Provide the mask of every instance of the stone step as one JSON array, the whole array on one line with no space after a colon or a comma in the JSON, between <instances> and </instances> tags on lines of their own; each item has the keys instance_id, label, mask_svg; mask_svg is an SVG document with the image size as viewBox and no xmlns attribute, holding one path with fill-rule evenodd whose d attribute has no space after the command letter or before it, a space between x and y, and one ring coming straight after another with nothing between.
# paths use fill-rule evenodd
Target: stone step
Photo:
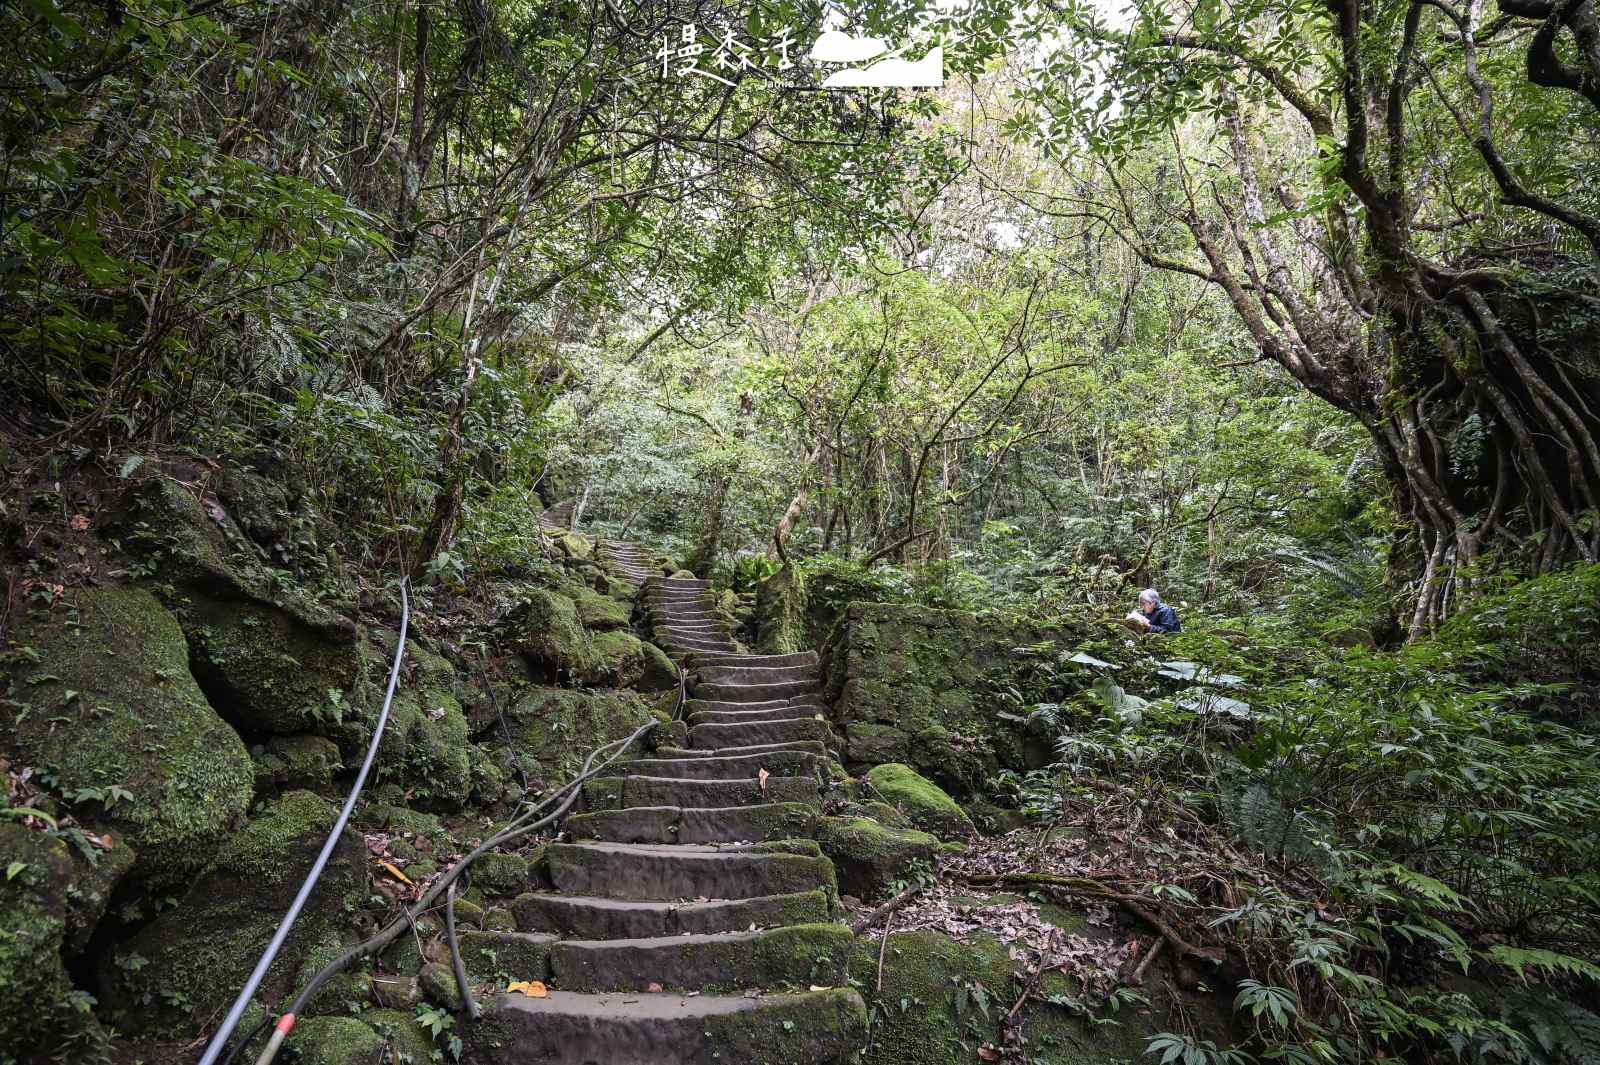
<instances>
[{"instance_id":1,"label":"stone step","mask_svg":"<svg viewBox=\"0 0 1600 1065\"><path fill-rule=\"evenodd\" d=\"M700 711L687 715L686 719L691 726L701 724L713 723L724 724L756 723L773 720L791 720L799 716L814 716L815 708L786 706L767 710L747 711Z\"/></svg>"},{"instance_id":2,"label":"stone step","mask_svg":"<svg viewBox=\"0 0 1600 1065\"><path fill-rule=\"evenodd\" d=\"M719 780L745 779L758 776L762 769L774 776L798 776L816 773L816 755L793 750L739 755L718 755L677 759L660 757L634 759L620 763L614 769L623 773L659 777L674 777L684 779Z\"/></svg>"},{"instance_id":3,"label":"stone step","mask_svg":"<svg viewBox=\"0 0 1600 1065\"><path fill-rule=\"evenodd\" d=\"M658 604L646 600L645 605L647 612L653 620L659 621L674 620L719 620L719 616L713 607L702 605Z\"/></svg>"},{"instance_id":4,"label":"stone step","mask_svg":"<svg viewBox=\"0 0 1600 1065\"><path fill-rule=\"evenodd\" d=\"M815 806L820 803L820 791L816 779L809 777L769 777L763 784L759 777L740 780L709 780L661 777L632 776L595 778L584 783L582 790L585 811L590 811L659 806L704 807L746 806L777 802L799 802Z\"/></svg>"},{"instance_id":5,"label":"stone step","mask_svg":"<svg viewBox=\"0 0 1600 1065\"><path fill-rule=\"evenodd\" d=\"M656 621L653 626L658 632L694 636L713 634L720 635L728 633L727 626L719 620L710 619L704 620L672 620Z\"/></svg>"},{"instance_id":6,"label":"stone step","mask_svg":"<svg viewBox=\"0 0 1600 1065\"><path fill-rule=\"evenodd\" d=\"M660 758L701 758L756 754L777 751L805 751L820 756L828 756L826 744L813 740L802 740L768 744L761 744L715 750L690 748L669 745L654 748L654 756Z\"/></svg>"},{"instance_id":7,"label":"stone step","mask_svg":"<svg viewBox=\"0 0 1600 1065\"><path fill-rule=\"evenodd\" d=\"M813 717L802 717L747 723L709 723L692 725L689 731L690 744L695 747L713 749L799 740L817 740L827 744L832 738L826 723Z\"/></svg>"},{"instance_id":8,"label":"stone step","mask_svg":"<svg viewBox=\"0 0 1600 1065\"><path fill-rule=\"evenodd\" d=\"M652 584L652 588L664 592L709 591L712 583L708 580L689 578L659 577Z\"/></svg>"},{"instance_id":9,"label":"stone step","mask_svg":"<svg viewBox=\"0 0 1600 1065\"><path fill-rule=\"evenodd\" d=\"M722 665L777 666L805 665L816 666L821 662L817 651L804 651L796 653L781 655L738 654L730 655L707 654L703 659L704 664ZM697 664L703 661L697 657Z\"/></svg>"},{"instance_id":10,"label":"stone step","mask_svg":"<svg viewBox=\"0 0 1600 1065\"><path fill-rule=\"evenodd\" d=\"M694 695L700 699L738 702L752 702L790 698L794 696L819 692L819 684L814 676L807 679L772 683L746 684L699 683L694 686Z\"/></svg>"},{"instance_id":11,"label":"stone step","mask_svg":"<svg viewBox=\"0 0 1600 1065\"><path fill-rule=\"evenodd\" d=\"M674 650L685 652L724 649L734 650L736 646L730 637L706 638L681 636L669 634L658 634L656 639L652 641L670 652Z\"/></svg>"},{"instance_id":12,"label":"stone step","mask_svg":"<svg viewBox=\"0 0 1600 1065\"><path fill-rule=\"evenodd\" d=\"M868 1038L866 1005L853 989L831 990L759 997L656 994L587 994L559 991L539 999L519 994L498 994L486 1014L470 1052L472 1060L489 1065L817 1065L841 1065L856 1053Z\"/></svg>"},{"instance_id":13,"label":"stone step","mask_svg":"<svg viewBox=\"0 0 1600 1065\"><path fill-rule=\"evenodd\" d=\"M818 812L803 803L770 803L760 805L712 808L640 807L574 815L567 818L564 827L574 838L601 840L620 843L679 843L756 842L793 838L811 838L814 834Z\"/></svg>"},{"instance_id":14,"label":"stone step","mask_svg":"<svg viewBox=\"0 0 1600 1065\"><path fill-rule=\"evenodd\" d=\"M817 670L814 666L799 665L793 666L743 666L704 664L697 664L693 671L697 681L716 684L767 684L797 681L805 681L815 686L819 680Z\"/></svg>"},{"instance_id":15,"label":"stone step","mask_svg":"<svg viewBox=\"0 0 1600 1065\"><path fill-rule=\"evenodd\" d=\"M819 852L814 855L743 850L699 845L658 846L609 843L554 844L545 847L545 860L553 887L563 893L645 900L716 898L732 899L794 893L820 889L835 893L833 864Z\"/></svg>"},{"instance_id":16,"label":"stone step","mask_svg":"<svg viewBox=\"0 0 1600 1065\"><path fill-rule=\"evenodd\" d=\"M820 889L745 899L713 899L695 902L626 900L604 897L525 893L512 902L512 913L520 930L532 933L549 933L591 939L631 938L723 932L828 920L831 897Z\"/></svg>"},{"instance_id":17,"label":"stone step","mask_svg":"<svg viewBox=\"0 0 1600 1065\"><path fill-rule=\"evenodd\" d=\"M646 991L654 983L668 990L737 991L744 988L805 987L809 985L836 986L845 983L844 967L852 938L849 928L837 923L814 923L763 930L604 940L561 940L551 946L548 961L551 982L563 991Z\"/></svg>"},{"instance_id":18,"label":"stone step","mask_svg":"<svg viewBox=\"0 0 1600 1065\"><path fill-rule=\"evenodd\" d=\"M822 706L820 696L812 694L792 698L768 700L759 702L739 702L701 699L692 697L685 702L685 713L704 712L745 712L778 709L803 708L808 714L812 709L820 710Z\"/></svg>"}]
</instances>

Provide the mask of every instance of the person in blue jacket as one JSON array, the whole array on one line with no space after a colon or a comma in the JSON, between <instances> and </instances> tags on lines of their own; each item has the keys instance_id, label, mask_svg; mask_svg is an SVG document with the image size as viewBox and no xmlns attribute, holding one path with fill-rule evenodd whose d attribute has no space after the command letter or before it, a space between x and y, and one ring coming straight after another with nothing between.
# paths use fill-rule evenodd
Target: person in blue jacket
<instances>
[{"instance_id":1,"label":"person in blue jacket","mask_svg":"<svg viewBox=\"0 0 1600 1065\"><path fill-rule=\"evenodd\" d=\"M1141 591L1138 597L1138 609L1127 616L1131 628L1148 633L1173 633L1181 631L1181 623L1175 611L1172 607L1161 602L1158 592L1154 588Z\"/></svg>"}]
</instances>

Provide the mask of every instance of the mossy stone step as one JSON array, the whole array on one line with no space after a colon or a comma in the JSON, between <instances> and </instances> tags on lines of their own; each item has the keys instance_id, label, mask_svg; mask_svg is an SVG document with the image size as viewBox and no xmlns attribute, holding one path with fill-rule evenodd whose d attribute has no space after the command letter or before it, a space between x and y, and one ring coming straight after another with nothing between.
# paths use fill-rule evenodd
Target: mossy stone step
<instances>
[{"instance_id":1,"label":"mossy stone step","mask_svg":"<svg viewBox=\"0 0 1600 1065\"><path fill-rule=\"evenodd\" d=\"M821 658L815 650L779 655L740 654L724 655L713 653L695 657L696 664L721 665L778 666L804 665L818 666Z\"/></svg>"},{"instance_id":2,"label":"mossy stone step","mask_svg":"<svg viewBox=\"0 0 1600 1065\"><path fill-rule=\"evenodd\" d=\"M796 705L796 699L775 699L758 702L746 702L700 699L691 696L684 704L685 713L730 711L743 712L790 708ZM820 699L816 696L802 696L797 698L802 705L811 705L820 706Z\"/></svg>"},{"instance_id":3,"label":"mossy stone step","mask_svg":"<svg viewBox=\"0 0 1600 1065\"><path fill-rule=\"evenodd\" d=\"M755 806L714 807L647 807L579 814L566 818L565 829L576 839L594 839L622 843L685 844L809 838L814 835L818 816L817 809L802 803L769 803Z\"/></svg>"},{"instance_id":4,"label":"mossy stone step","mask_svg":"<svg viewBox=\"0 0 1600 1065\"><path fill-rule=\"evenodd\" d=\"M792 750L809 752L821 756L827 756L829 752L825 744L819 741L803 740L769 744L763 744L713 750L665 745L655 748L656 756L662 758L701 758L730 756Z\"/></svg>"},{"instance_id":5,"label":"mossy stone step","mask_svg":"<svg viewBox=\"0 0 1600 1065\"><path fill-rule=\"evenodd\" d=\"M832 892L835 886L832 863L822 856L693 845L664 846L593 843L585 844L549 844L544 856L551 882L558 892L644 900L711 898L747 898L822 889Z\"/></svg>"},{"instance_id":6,"label":"mossy stone step","mask_svg":"<svg viewBox=\"0 0 1600 1065\"><path fill-rule=\"evenodd\" d=\"M471 1058L486 1065L729 1065L838 1065L848 1060L866 1042L868 1013L859 995L851 989L830 990L760 997L652 994L630 996L553 992L541 999L518 994L498 995L473 1033Z\"/></svg>"},{"instance_id":7,"label":"mossy stone step","mask_svg":"<svg viewBox=\"0 0 1600 1065\"><path fill-rule=\"evenodd\" d=\"M693 689L695 696L702 699L738 702L752 702L786 698L817 692L819 688L819 681L814 676L802 679L769 683L696 683Z\"/></svg>"},{"instance_id":8,"label":"mossy stone step","mask_svg":"<svg viewBox=\"0 0 1600 1065\"><path fill-rule=\"evenodd\" d=\"M815 686L818 680L818 674L815 666L806 665L784 666L760 666L697 664L693 671L697 682L716 684L766 684L796 681L805 681Z\"/></svg>"},{"instance_id":9,"label":"mossy stone step","mask_svg":"<svg viewBox=\"0 0 1600 1065\"><path fill-rule=\"evenodd\" d=\"M734 649L736 645L729 636L716 639L704 639L658 634L652 641L669 652L686 653L696 651L723 649Z\"/></svg>"},{"instance_id":10,"label":"mossy stone step","mask_svg":"<svg viewBox=\"0 0 1600 1065\"><path fill-rule=\"evenodd\" d=\"M640 758L619 763L616 768L622 772L647 776L707 780L733 780L757 777L763 769L772 776L798 776L816 773L817 756L801 751L773 751L764 753L725 756L712 754L706 757L681 759L661 758Z\"/></svg>"},{"instance_id":11,"label":"mossy stone step","mask_svg":"<svg viewBox=\"0 0 1600 1065\"><path fill-rule=\"evenodd\" d=\"M852 935L847 927L834 922L784 926L767 930L604 940L560 940L551 947L547 961L552 983L565 991L645 991L654 983L668 990L702 990L734 991L751 987L769 988L843 985Z\"/></svg>"},{"instance_id":12,"label":"mossy stone step","mask_svg":"<svg viewBox=\"0 0 1600 1065\"><path fill-rule=\"evenodd\" d=\"M815 740L828 743L831 737L826 723L812 716L743 723L712 723L692 725L689 731L689 741L693 747L715 749L800 740Z\"/></svg>"},{"instance_id":13,"label":"mossy stone step","mask_svg":"<svg viewBox=\"0 0 1600 1065\"><path fill-rule=\"evenodd\" d=\"M695 712L688 715L687 720L691 726L710 723L727 724L758 723L771 720L791 720L799 716L812 716L820 708L784 706L779 708L748 711L711 711Z\"/></svg>"},{"instance_id":14,"label":"mossy stone step","mask_svg":"<svg viewBox=\"0 0 1600 1065\"><path fill-rule=\"evenodd\" d=\"M741 899L712 899L694 902L625 900L606 897L527 893L517 897L511 908L519 930L532 933L548 933L592 939L634 938L723 932L828 920L831 896L823 889Z\"/></svg>"},{"instance_id":15,"label":"mossy stone step","mask_svg":"<svg viewBox=\"0 0 1600 1065\"><path fill-rule=\"evenodd\" d=\"M685 622L671 621L657 624L653 627L658 633L691 636L718 635L726 635L728 630L720 621L702 621Z\"/></svg>"},{"instance_id":16,"label":"mossy stone step","mask_svg":"<svg viewBox=\"0 0 1600 1065\"><path fill-rule=\"evenodd\" d=\"M770 777L764 783L759 777L737 780L708 780L635 775L630 777L609 777L592 779L583 785L584 810L591 811L653 806L714 807L758 805L775 802L800 802L815 806L820 803L818 782L812 777Z\"/></svg>"}]
</instances>

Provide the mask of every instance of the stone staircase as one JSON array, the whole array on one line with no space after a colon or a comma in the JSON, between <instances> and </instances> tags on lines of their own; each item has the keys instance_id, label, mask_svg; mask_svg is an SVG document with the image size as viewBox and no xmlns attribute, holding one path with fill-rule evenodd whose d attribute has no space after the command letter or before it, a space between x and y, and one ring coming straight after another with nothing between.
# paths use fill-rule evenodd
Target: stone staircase
<instances>
[{"instance_id":1,"label":"stone staircase","mask_svg":"<svg viewBox=\"0 0 1600 1065\"><path fill-rule=\"evenodd\" d=\"M831 735L822 719L816 653L775 656L741 655L714 609L706 581L641 576L643 615L658 642L690 673L686 718L659 728L648 755L615 765L616 775L592 779L583 787L583 809L564 824L571 841L544 848L545 889L519 897L514 914L523 934L548 946L547 970L553 990L544 998L502 994L488 1019L494 1061L524 1065L842 1065L865 1043L867 1010L845 977L851 934L838 920L835 870L813 839Z\"/></svg>"},{"instance_id":2,"label":"stone staircase","mask_svg":"<svg viewBox=\"0 0 1600 1065\"><path fill-rule=\"evenodd\" d=\"M660 573L660 569L639 544L627 541L600 539L597 544L597 559L606 570L631 589L635 597L646 581Z\"/></svg>"},{"instance_id":3,"label":"stone staircase","mask_svg":"<svg viewBox=\"0 0 1600 1065\"><path fill-rule=\"evenodd\" d=\"M547 532L563 533L570 531L576 504L576 500L568 499L545 509L540 514L538 520L540 526Z\"/></svg>"}]
</instances>

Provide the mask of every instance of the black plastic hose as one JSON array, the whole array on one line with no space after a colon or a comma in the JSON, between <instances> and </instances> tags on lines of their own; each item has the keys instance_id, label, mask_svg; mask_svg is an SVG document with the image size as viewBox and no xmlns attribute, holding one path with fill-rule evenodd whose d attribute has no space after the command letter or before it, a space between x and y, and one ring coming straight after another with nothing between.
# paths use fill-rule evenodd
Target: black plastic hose
<instances>
[{"instance_id":1,"label":"black plastic hose","mask_svg":"<svg viewBox=\"0 0 1600 1065\"><path fill-rule=\"evenodd\" d=\"M401 579L402 614L398 638L383 705L368 750L349 794L321 850L279 926L201 1058L199 1065L213 1065L236 1028L244 1011L289 934L310 894L315 887L350 817L371 769L387 722L404 652L410 613L407 580ZM289 1015L286 1022L281 1020L272 1038L279 1043L293 1025L293 1016Z\"/></svg>"}]
</instances>

